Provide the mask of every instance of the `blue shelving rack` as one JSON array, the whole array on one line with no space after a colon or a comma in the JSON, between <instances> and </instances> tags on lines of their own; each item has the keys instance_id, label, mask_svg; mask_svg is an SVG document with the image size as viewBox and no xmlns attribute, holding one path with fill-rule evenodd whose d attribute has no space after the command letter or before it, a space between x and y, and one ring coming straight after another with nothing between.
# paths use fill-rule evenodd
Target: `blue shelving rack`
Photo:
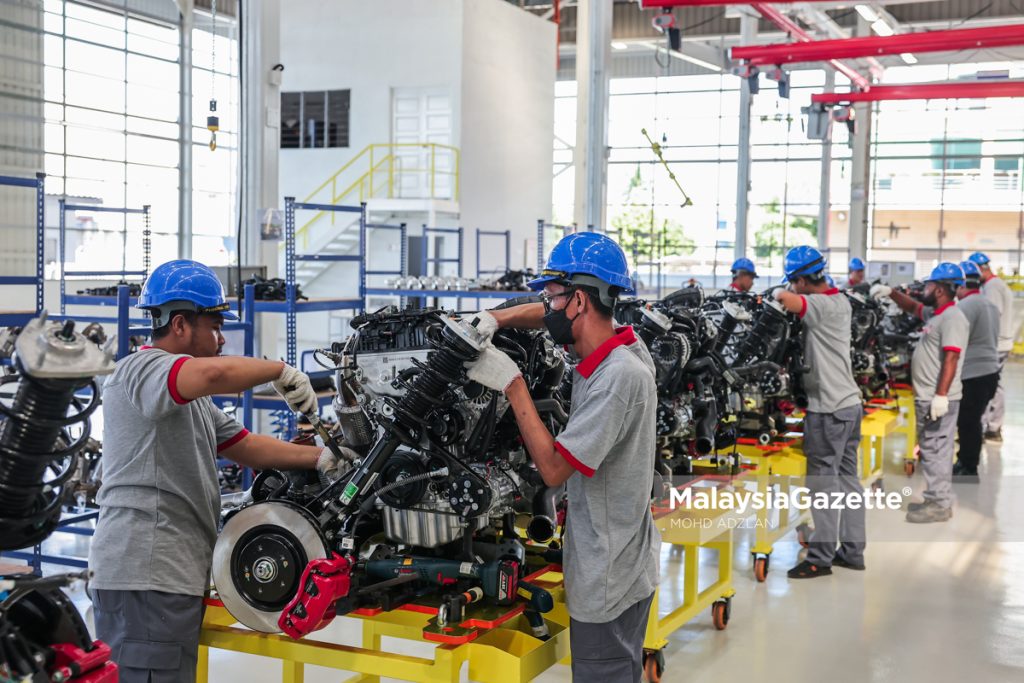
<instances>
[{"instance_id":1,"label":"blue shelving rack","mask_svg":"<svg viewBox=\"0 0 1024 683\"><path fill-rule=\"evenodd\" d=\"M543 269L546 262L545 257L545 240L546 234L549 230L553 230L561 232L559 239L577 230L576 225L560 225L544 221L543 219L538 219L537 224L537 274Z\"/></svg>"},{"instance_id":2,"label":"blue shelving rack","mask_svg":"<svg viewBox=\"0 0 1024 683\"><path fill-rule=\"evenodd\" d=\"M44 302L44 188L45 173L37 173L35 178L27 178L7 176L0 176L0 185L36 189L36 209L35 213L36 247L35 274L30 276L0 276L0 285L19 286L33 286L35 290L34 311L13 311L0 313L0 326L23 326L42 311Z\"/></svg>"},{"instance_id":3,"label":"blue shelving rack","mask_svg":"<svg viewBox=\"0 0 1024 683\"><path fill-rule=\"evenodd\" d=\"M62 197L59 201L59 236L58 257L60 269L60 313L65 316L67 305L120 306L116 297L84 295L67 295L66 290L66 280L68 276L77 277L117 277L121 280L126 280L130 276L145 280L149 273L151 253L151 213L149 204L141 208L113 207L69 204ZM144 223L143 232L143 270L128 270L124 268L110 271L96 270L66 271L66 212L81 210L96 213L108 213L126 215L142 215ZM134 297L131 303L135 304Z\"/></svg>"},{"instance_id":4,"label":"blue shelving rack","mask_svg":"<svg viewBox=\"0 0 1024 683\"><path fill-rule=\"evenodd\" d=\"M462 299L478 300L483 299L509 299L527 295L529 293L518 291L414 289L401 288L366 287L363 295L396 296L403 300L408 298L420 301L425 305L427 298L456 298L456 307L460 308ZM457 270L456 276L462 277L464 263L463 259L464 233L463 228L438 228L423 226L424 236L432 234L450 235L455 234L458 239L458 249L456 257L431 256L428 245L429 240L425 240L421 265L425 275L429 264L455 263ZM510 231L478 231L476 235L477 269L477 276L487 272L479 268L481 234L485 236L504 236L505 252L504 260L507 267L510 262ZM407 247L403 247L403 253L407 253Z\"/></svg>"},{"instance_id":5,"label":"blue shelving rack","mask_svg":"<svg viewBox=\"0 0 1024 683\"><path fill-rule=\"evenodd\" d=\"M511 230L497 231L490 231L477 229L475 236L476 268L476 277L478 281L483 274L495 275L500 275L510 270L511 266ZM481 242L484 237L503 237L504 247L504 268L484 269L481 268Z\"/></svg>"},{"instance_id":6,"label":"blue shelving rack","mask_svg":"<svg viewBox=\"0 0 1024 683\"><path fill-rule=\"evenodd\" d=\"M367 252L366 265L364 272L366 277L379 276L392 276L403 277L407 275L408 265L408 232L406 222L398 225L380 224L372 224L368 223L364 225L362 240L364 245L369 245L369 230L376 230L397 231L399 235L399 266L397 270L371 269L369 262L369 248ZM400 304L404 305L405 297L400 297ZM364 289L368 286L364 280Z\"/></svg>"}]
</instances>

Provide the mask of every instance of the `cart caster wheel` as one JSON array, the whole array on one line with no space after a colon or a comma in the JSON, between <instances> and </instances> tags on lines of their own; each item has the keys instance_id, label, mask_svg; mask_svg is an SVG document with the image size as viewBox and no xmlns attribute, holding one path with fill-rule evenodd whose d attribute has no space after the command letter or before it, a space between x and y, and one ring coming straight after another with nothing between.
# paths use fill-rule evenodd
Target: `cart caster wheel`
<instances>
[{"instance_id":1,"label":"cart caster wheel","mask_svg":"<svg viewBox=\"0 0 1024 683\"><path fill-rule=\"evenodd\" d=\"M655 651L644 650L644 680L648 683L660 683L665 669L665 662L663 650L653 650Z\"/></svg>"},{"instance_id":2,"label":"cart caster wheel","mask_svg":"<svg viewBox=\"0 0 1024 683\"><path fill-rule=\"evenodd\" d=\"M756 556L753 561L753 568L756 581L760 583L765 581L766 579L770 563L769 556Z\"/></svg>"},{"instance_id":3,"label":"cart caster wheel","mask_svg":"<svg viewBox=\"0 0 1024 683\"><path fill-rule=\"evenodd\" d=\"M884 492L884 483L882 479L878 479L871 483L873 484L871 486L872 491Z\"/></svg>"},{"instance_id":4,"label":"cart caster wheel","mask_svg":"<svg viewBox=\"0 0 1024 683\"><path fill-rule=\"evenodd\" d=\"M800 545L805 548L809 548L809 541L812 529L806 524L800 524L796 529L797 535L797 539Z\"/></svg>"},{"instance_id":5,"label":"cart caster wheel","mask_svg":"<svg viewBox=\"0 0 1024 683\"><path fill-rule=\"evenodd\" d=\"M712 612L713 624L717 630L724 630L727 626L730 618L731 606L731 601L728 599L723 599L714 602L712 606Z\"/></svg>"},{"instance_id":6,"label":"cart caster wheel","mask_svg":"<svg viewBox=\"0 0 1024 683\"><path fill-rule=\"evenodd\" d=\"M904 472L906 476L911 477L914 475L916 467L915 461L911 460L907 460L904 464Z\"/></svg>"}]
</instances>

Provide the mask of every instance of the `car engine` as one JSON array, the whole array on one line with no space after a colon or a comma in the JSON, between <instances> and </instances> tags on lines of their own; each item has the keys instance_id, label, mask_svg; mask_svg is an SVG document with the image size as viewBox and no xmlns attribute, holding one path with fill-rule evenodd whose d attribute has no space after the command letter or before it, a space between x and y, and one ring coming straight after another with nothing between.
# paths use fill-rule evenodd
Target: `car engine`
<instances>
[{"instance_id":1,"label":"car engine","mask_svg":"<svg viewBox=\"0 0 1024 683\"><path fill-rule=\"evenodd\" d=\"M889 369L889 359L883 340L882 325L885 314L883 307L868 296L856 291L846 291L846 295L852 307L851 326L851 362L855 381L861 389L864 400L888 396L890 376Z\"/></svg>"},{"instance_id":2,"label":"car engine","mask_svg":"<svg viewBox=\"0 0 1024 683\"><path fill-rule=\"evenodd\" d=\"M547 488L529 460L505 397L466 378L463 364L477 357L485 342L470 323L441 310L388 308L353 319L353 335L321 352L335 367L339 392L334 405L340 433L334 445L342 456L342 471L334 481L307 473L264 471L255 479L248 504L229 512L214 554L214 580L226 608L245 625L263 632L283 631L298 638L327 624L334 616L365 608L390 610L430 593L441 603L424 636L441 641L458 632L469 604L479 601L505 607L526 600L526 613L538 636L546 631L541 613L551 610L552 596L524 581L530 559L521 532L532 541L531 554L543 553L556 535L564 490ZM541 331L502 330L490 341L518 363L539 413L554 434L566 421L567 402L559 393L565 368L564 356Z\"/></svg>"}]
</instances>

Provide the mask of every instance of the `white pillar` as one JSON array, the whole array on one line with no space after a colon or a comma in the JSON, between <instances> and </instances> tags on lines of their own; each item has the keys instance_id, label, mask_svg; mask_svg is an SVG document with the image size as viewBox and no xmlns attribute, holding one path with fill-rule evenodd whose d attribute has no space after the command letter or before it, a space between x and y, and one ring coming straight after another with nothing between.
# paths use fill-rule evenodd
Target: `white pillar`
<instances>
[{"instance_id":1,"label":"white pillar","mask_svg":"<svg viewBox=\"0 0 1024 683\"><path fill-rule=\"evenodd\" d=\"M610 46L612 32L613 0L588 0L577 5L577 46L576 67L577 89L577 128L575 152L575 196L574 219L581 230L591 226L599 230L605 230L607 182L609 81Z\"/></svg>"},{"instance_id":2,"label":"white pillar","mask_svg":"<svg viewBox=\"0 0 1024 683\"><path fill-rule=\"evenodd\" d=\"M822 142L820 171L821 181L819 196L818 233L818 247L823 253L827 253L829 240L830 202L830 179L832 160L832 143L831 139L832 129L831 116L827 125L828 129ZM835 70L826 67L825 72L826 78L824 92L833 92L835 87Z\"/></svg>"},{"instance_id":3,"label":"white pillar","mask_svg":"<svg viewBox=\"0 0 1024 683\"><path fill-rule=\"evenodd\" d=\"M869 221L871 132L873 104L869 102L854 105L855 131L853 139L851 170L851 200L849 216L849 236L848 241L850 257L866 258L867 254ZM871 35L870 25L862 18L858 18L857 36Z\"/></svg>"},{"instance_id":4,"label":"white pillar","mask_svg":"<svg viewBox=\"0 0 1024 683\"><path fill-rule=\"evenodd\" d=\"M736 259L747 255L749 200L751 165L750 147L752 95L748 79L742 79L741 85L739 119L737 169L736 230L734 252ZM744 7L741 11L741 45L753 44L757 35L759 15L752 9Z\"/></svg>"},{"instance_id":5,"label":"white pillar","mask_svg":"<svg viewBox=\"0 0 1024 683\"><path fill-rule=\"evenodd\" d=\"M194 22L193 0L184 0L179 3L180 13L179 88L179 137L178 254L178 258L192 258L192 145L193 141L192 130L192 34Z\"/></svg>"}]
</instances>

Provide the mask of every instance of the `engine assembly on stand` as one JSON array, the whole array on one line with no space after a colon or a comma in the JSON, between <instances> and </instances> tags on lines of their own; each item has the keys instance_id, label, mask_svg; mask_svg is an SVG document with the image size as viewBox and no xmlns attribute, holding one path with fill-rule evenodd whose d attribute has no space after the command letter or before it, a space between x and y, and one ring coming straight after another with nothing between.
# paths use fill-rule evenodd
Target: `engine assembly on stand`
<instances>
[{"instance_id":1,"label":"engine assembly on stand","mask_svg":"<svg viewBox=\"0 0 1024 683\"><path fill-rule=\"evenodd\" d=\"M327 624L333 617L362 609L393 609L416 600L429 600L438 610L423 635L438 642L460 634L469 609L506 610L522 604L536 635L542 638L547 629L541 615L553 607L551 595L523 580L532 561L561 559L556 537L563 489L547 489L527 456L505 397L466 379L463 364L478 357L484 340L469 323L441 310L388 308L353 319L354 335L317 354L332 359L339 389L335 404L340 436L332 446L342 457L344 470L334 482L305 473L264 471L254 480L250 503L229 512L214 552L214 580L226 609L249 628L301 637ZM518 362L538 410L555 434L566 421L567 402L559 395L565 364L561 353L541 331L499 331L491 342ZM532 543L525 544L520 528Z\"/></svg>"},{"instance_id":2,"label":"engine assembly on stand","mask_svg":"<svg viewBox=\"0 0 1024 683\"><path fill-rule=\"evenodd\" d=\"M13 341L15 373L0 377L0 384L19 383L11 407L0 402L0 550L14 550L40 543L56 529L64 505L70 502L82 477L79 464L90 461L90 416L100 404L100 393L94 377L111 373L115 369L110 344L103 350L91 339L75 331L73 322L49 323L44 315L29 322ZM17 574L0 576L0 675L4 680L112 682L117 680L117 668L110 660L110 647L91 639L84 622L61 588L87 578L87 572L44 577Z\"/></svg>"}]
</instances>

